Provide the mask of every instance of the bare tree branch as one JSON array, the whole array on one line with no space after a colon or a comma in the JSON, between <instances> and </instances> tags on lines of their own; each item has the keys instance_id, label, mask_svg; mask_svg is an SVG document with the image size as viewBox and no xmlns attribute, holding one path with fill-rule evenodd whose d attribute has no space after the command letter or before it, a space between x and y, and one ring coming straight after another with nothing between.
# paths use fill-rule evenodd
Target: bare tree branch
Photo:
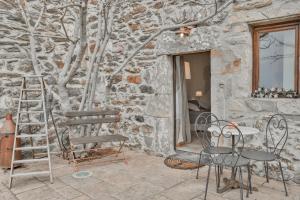
<instances>
[{"instance_id":1,"label":"bare tree branch","mask_svg":"<svg viewBox=\"0 0 300 200\"><path fill-rule=\"evenodd\" d=\"M64 9L62 16L60 18L60 22L62 26L64 33L67 39L73 43L73 44L77 42L73 40L69 37L69 36L65 27L64 21L63 21L67 11L67 7L66 9Z\"/></svg>"},{"instance_id":2,"label":"bare tree branch","mask_svg":"<svg viewBox=\"0 0 300 200\"><path fill-rule=\"evenodd\" d=\"M71 66L72 58L73 55L77 44L78 42L78 40L77 40L69 46L67 55L66 56L63 70L60 74L60 79L62 79L64 83L67 82L68 82L68 80L64 80ZM80 26L80 19L78 16L75 23L74 32L74 37L79 38Z\"/></svg>"},{"instance_id":3,"label":"bare tree branch","mask_svg":"<svg viewBox=\"0 0 300 200\"><path fill-rule=\"evenodd\" d=\"M213 14L197 21L187 23L183 24L179 24L168 26L163 27L156 33L151 36L134 51L132 53L123 63L118 69L113 72L110 76L111 77L115 75L121 71L129 62L134 56L150 42L158 36L163 32L170 30L178 29L179 28L185 26L195 26L200 25L206 22L224 10L230 5L232 4L234 0L230 0L217 9L217 11Z\"/></svg>"},{"instance_id":4,"label":"bare tree branch","mask_svg":"<svg viewBox=\"0 0 300 200\"><path fill-rule=\"evenodd\" d=\"M107 17L105 19L109 21L104 22L106 27L104 32L103 33L105 36L100 48L99 48L98 52L99 53L94 55L98 55L97 62L101 62L103 58L104 53L107 45L110 38L111 32L112 32L113 16L116 6L115 1L114 3L110 9L107 7L103 8L105 9L109 9L105 11L107 15ZM79 109L82 110L86 101L89 87L90 83L91 75L94 70L95 65L93 64L97 61L95 60L93 60L93 61L90 66L86 78L87 81L84 90L83 95ZM98 27L98 37L101 37L101 29L102 28ZM92 99L93 99L95 94L93 93L92 93L89 98ZM97 74L99 69L98 69L94 72ZM101 17L101 15L97 16L100 17ZM96 57L93 58L95 59Z\"/></svg>"},{"instance_id":5,"label":"bare tree branch","mask_svg":"<svg viewBox=\"0 0 300 200\"><path fill-rule=\"evenodd\" d=\"M218 9L218 5L217 0L214 0L215 10L215 15L217 13Z\"/></svg>"},{"instance_id":6,"label":"bare tree branch","mask_svg":"<svg viewBox=\"0 0 300 200\"><path fill-rule=\"evenodd\" d=\"M86 14L87 6L86 4L87 0L85 0L82 4L78 18L75 12L73 13L75 18L76 18L74 28L74 37L78 39L68 47L68 51L66 56L65 59L64 66L62 70L59 74L58 81L58 87L59 93L62 98L64 101L60 102L62 103L64 108L69 109L70 109L70 104L68 92L66 87L67 83L71 80L75 72L79 67L84 56L84 55L86 48ZM72 66L72 60L74 56L77 57L75 61ZM69 9L70 13L72 13L72 9ZM80 42L78 46L77 44Z\"/></svg>"},{"instance_id":7,"label":"bare tree branch","mask_svg":"<svg viewBox=\"0 0 300 200\"><path fill-rule=\"evenodd\" d=\"M34 36L34 30L29 21L30 21L29 15L28 17L25 10L26 5L26 1L24 0L18 0L17 2L22 14L23 19L24 19L30 33L29 36L30 46L30 50L33 67L36 74L41 74L41 70L38 64L35 47L36 47L36 42Z\"/></svg>"},{"instance_id":8,"label":"bare tree branch","mask_svg":"<svg viewBox=\"0 0 300 200\"><path fill-rule=\"evenodd\" d=\"M81 22L80 29L80 41L79 52L77 55L75 62L71 68L64 81L65 86L69 80L74 76L74 74L80 66L81 63L84 57L87 45L87 29L86 31L87 23L87 1L89 0L84 0L80 15L80 24Z\"/></svg>"},{"instance_id":9,"label":"bare tree branch","mask_svg":"<svg viewBox=\"0 0 300 200\"><path fill-rule=\"evenodd\" d=\"M27 26L27 28L30 28L31 26L29 22L29 20L26 14L25 9L25 4L26 6L25 0L22 0L22 3L21 0L17 0L17 1L19 8L21 11L22 16Z\"/></svg>"},{"instance_id":10,"label":"bare tree branch","mask_svg":"<svg viewBox=\"0 0 300 200\"><path fill-rule=\"evenodd\" d=\"M43 16L44 12L46 8L46 3L47 2L43 1L43 7L40 12L39 16L34 26L32 31L34 32L37 28L38 27Z\"/></svg>"}]
</instances>

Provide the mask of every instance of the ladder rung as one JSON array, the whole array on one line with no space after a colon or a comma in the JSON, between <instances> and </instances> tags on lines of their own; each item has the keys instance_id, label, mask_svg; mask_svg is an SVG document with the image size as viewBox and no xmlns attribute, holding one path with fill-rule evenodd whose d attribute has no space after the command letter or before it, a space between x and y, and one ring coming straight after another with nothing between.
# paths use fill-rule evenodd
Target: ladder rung
<instances>
[{"instance_id":1,"label":"ladder rung","mask_svg":"<svg viewBox=\"0 0 300 200\"><path fill-rule=\"evenodd\" d=\"M20 134L15 136L17 137L15 138L28 138L33 137L31 138L42 137L47 137L47 134Z\"/></svg>"},{"instance_id":2,"label":"ladder rung","mask_svg":"<svg viewBox=\"0 0 300 200\"><path fill-rule=\"evenodd\" d=\"M23 176L28 176L37 175L41 175L50 174L50 171L40 171L38 172L30 172L18 173L12 174L12 177Z\"/></svg>"},{"instance_id":3,"label":"ladder rung","mask_svg":"<svg viewBox=\"0 0 300 200\"><path fill-rule=\"evenodd\" d=\"M19 125L45 125L45 122L19 122Z\"/></svg>"},{"instance_id":4,"label":"ladder rung","mask_svg":"<svg viewBox=\"0 0 300 200\"><path fill-rule=\"evenodd\" d=\"M19 100L22 102L41 102L43 100Z\"/></svg>"},{"instance_id":5,"label":"ladder rung","mask_svg":"<svg viewBox=\"0 0 300 200\"><path fill-rule=\"evenodd\" d=\"M29 163L36 162L40 162L49 161L49 159L47 158L43 158L39 159L30 159L18 160L14 160L13 163L16 164Z\"/></svg>"},{"instance_id":6,"label":"ladder rung","mask_svg":"<svg viewBox=\"0 0 300 200\"><path fill-rule=\"evenodd\" d=\"M41 78L45 76L41 75L38 75L32 74L34 75L28 75L22 76L25 78Z\"/></svg>"},{"instance_id":7,"label":"ladder rung","mask_svg":"<svg viewBox=\"0 0 300 200\"><path fill-rule=\"evenodd\" d=\"M22 89L22 91L41 91L41 89L33 88L29 88L25 89Z\"/></svg>"},{"instance_id":8,"label":"ladder rung","mask_svg":"<svg viewBox=\"0 0 300 200\"><path fill-rule=\"evenodd\" d=\"M22 150L20 151L25 150L23 151L28 150L32 150L43 149L47 149L47 146L32 146L34 147L29 146L27 147L19 147L14 149L17 150Z\"/></svg>"},{"instance_id":9,"label":"ladder rung","mask_svg":"<svg viewBox=\"0 0 300 200\"><path fill-rule=\"evenodd\" d=\"M18 113L22 114L26 113L24 114L31 113L43 113L45 111L21 111Z\"/></svg>"}]
</instances>

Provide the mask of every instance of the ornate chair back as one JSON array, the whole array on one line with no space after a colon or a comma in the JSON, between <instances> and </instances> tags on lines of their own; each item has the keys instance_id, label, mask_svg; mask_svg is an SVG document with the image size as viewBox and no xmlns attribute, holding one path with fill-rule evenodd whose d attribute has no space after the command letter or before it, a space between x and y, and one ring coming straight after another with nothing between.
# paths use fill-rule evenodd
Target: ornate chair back
<instances>
[{"instance_id":1,"label":"ornate chair back","mask_svg":"<svg viewBox=\"0 0 300 200\"><path fill-rule=\"evenodd\" d=\"M217 116L210 112L203 112L196 118L194 126L194 129L197 135L197 136L200 140L203 149L207 148L211 146L211 133L207 129L214 125L218 125L218 120Z\"/></svg>"},{"instance_id":2,"label":"ornate chair back","mask_svg":"<svg viewBox=\"0 0 300 200\"><path fill-rule=\"evenodd\" d=\"M231 122L224 120L220 120L219 119L218 124L214 125L212 129L210 130L212 139L215 138L214 141L218 141L216 143L212 142L211 143L212 146L216 146L220 148L220 140L223 140L225 144L230 145L231 145L232 149L232 153L230 154L221 154L221 156L216 156L212 155L212 159L214 163L214 164L235 167L237 164L240 158L242 158L241 154L243 150L244 146L244 140L243 135L239 128L234 124Z\"/></svg>"},{"instance_id":3,"label":"ornate chair back","mask_svg":"<svg viewBox=\"0 0 300 200\"><path fill-rule=\"evenodd\" d=\"M281 114L274 114L269 120L267 125L266 132L265 144L268 152L271 152L278 156L279 156L285 145L288 137L288 125L285 117Z\"/></svg>"}]
</instances>

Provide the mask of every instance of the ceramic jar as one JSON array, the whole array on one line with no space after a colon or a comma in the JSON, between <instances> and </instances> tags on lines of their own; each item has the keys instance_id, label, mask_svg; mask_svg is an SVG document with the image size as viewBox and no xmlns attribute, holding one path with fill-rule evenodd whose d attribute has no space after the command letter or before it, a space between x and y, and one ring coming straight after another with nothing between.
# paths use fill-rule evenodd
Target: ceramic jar
<instances>
[{"instance_id":1,"label":"ceramic jar","mask_svg":"<svg viewBox=\"0 0 300 200\"><path fill-rule=\"evenodd\" d=\"M12 114L7 114L4 122L3 127L0 128L0 167L6 169L10 168L11 166L12 152L14 142L15 124L12 118ZM20 151L16 151L15 154L15 158L18 159L16 160L21 159L21 153ZM19 147L21 143L21 142L20 138L17 138L16 142L17 147Z\"/></svg>"}]
</instances>

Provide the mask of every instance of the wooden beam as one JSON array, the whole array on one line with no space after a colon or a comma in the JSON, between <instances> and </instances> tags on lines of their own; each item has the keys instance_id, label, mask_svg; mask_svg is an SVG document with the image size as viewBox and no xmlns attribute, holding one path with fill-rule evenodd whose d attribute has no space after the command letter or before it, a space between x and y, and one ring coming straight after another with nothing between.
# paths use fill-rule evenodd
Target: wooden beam
<instances>
[{"instance_id":1,"label":"wooden beam","mask_svg":"<svg viewBox=\"0 0 300 200\"><path fill-rule=\"evenodd\" d=\"M68 120L64 122L59 123L59 126L66 126L83 125L94 124L105 123L109 123L118 122L120 121L120 117L105 117L107 118L91 119L86 119L72 120Z\"/></svg>"},{"instance_id":2,"label":"wooden beam","mask_svg":"<svg viewBox=\"0 0 300 200\"><path fill-rule=\"evenodd\" d=\"M119 111L117 110L104 110L100 111L73 111L65 112L64 115L66 117L76 117L93 116L110 115L118 115L119 113Z\"/></svg>"},{"instance_id":3,"label":"wooden beam","mask_svg":"<svg viewBox=\"0 0 300 200\"><path fill-rule=\"evenodd\" d=\"M118 134L115 135L109 135L95 136L85 137L77 138L73 138L70 140L73 145L85 144L94 143L112 142L117 142L129 140L127 139L129 138Z\"/></svg>"}]
</instances>

